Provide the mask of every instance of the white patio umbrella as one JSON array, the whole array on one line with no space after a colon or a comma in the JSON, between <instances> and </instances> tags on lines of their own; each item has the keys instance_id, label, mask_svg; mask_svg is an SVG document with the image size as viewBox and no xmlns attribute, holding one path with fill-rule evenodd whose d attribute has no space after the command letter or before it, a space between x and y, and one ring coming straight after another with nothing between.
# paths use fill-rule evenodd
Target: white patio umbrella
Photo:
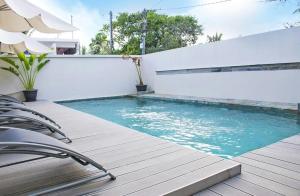
<instances>
[{"instance_id":1,"label":"white patio umbrella","mask_svg":"<svg viewBox=\"0 0 300 196\"><path fill-rule=\"evenodd\" d=\"M31 38L22 33L14 32L8 32L1 29L0 30L0 51L15 54L13 53L23 52L27 50L31 53L38 53L36 54L43 53L51 53L52 51L51 49Z\"/></svg>"},{"instance_id":2,"label":"white patio umbrella","mask_svg":"<svg viewBox=\"0 0 300 196\"><path fill-rule=\"evenodd\" d=\"M7 31L14 32L22 32L27 31L33 28L38 31L44 33L52 33L71 32L77 30L77 28L68 23L67 23L53 15L34 5L30 3L26 0L0 0L0 28Z\"/></svg>"}]
</instances>

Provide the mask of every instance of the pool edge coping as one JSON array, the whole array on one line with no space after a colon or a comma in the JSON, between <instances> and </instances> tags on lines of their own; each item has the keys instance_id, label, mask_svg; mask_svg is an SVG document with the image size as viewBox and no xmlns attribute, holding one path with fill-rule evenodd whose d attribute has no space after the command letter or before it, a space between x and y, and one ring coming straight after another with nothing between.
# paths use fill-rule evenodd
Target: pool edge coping
<instances>
[{"instance_id":1,"label":"pool edge coping","mask_svg":"<svg viewBox=\"0 0 300 196\"><path fill-rule=\"evenodd\" d=\"M292 103L268 102L264 101L243 100L241 99L225 99L211 98L192 96L177 95L161 94L133 94L128 96L132 97L145 98L161 100L165 100L176 101L186 103L195 103L211 105L226 105L239 106L254 107L258 108L275 109L284 110L292 112L298 112L297 105L298 104Z\"/></svg>"}]
</instances>

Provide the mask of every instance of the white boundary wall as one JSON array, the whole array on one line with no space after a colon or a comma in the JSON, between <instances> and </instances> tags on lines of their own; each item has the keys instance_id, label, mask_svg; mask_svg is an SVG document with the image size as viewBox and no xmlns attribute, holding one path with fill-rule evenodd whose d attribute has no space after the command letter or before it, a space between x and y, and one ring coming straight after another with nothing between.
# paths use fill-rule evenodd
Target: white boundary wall
<instances>
[{"instance_id":1,"label":"white boundary wall","mask_svg":"<svg viewBox=\"0 0 300 196\"><path fill-rule=\"evenodd\" d=\"M235 39L213 43L184 48L177 49L143 56L143 70L146 76L145 81L152 86L157 94L181 95L225 99L241 99L259 101L277 102L296 103L300 103L300 70L258 71L223 72L215 73L196 73L178 74L172 73L165 75L157 75L154 71L175 70L180 70L185 69L234 66L264 64L300 62L300 27L264 33Z\"/></svg>"},{"instance_id":2,"label":"white boundary wall","mask_svg":"<svg viewBox=\"0 0 300 196\"><path fill-rule=\"evenodd\" d=\"M191 68L200 68L247 65L300 62L300 27L238 38L219 42L172 50L143 56L142 67L144 81L158 94L180 95L226 99L242 99L258 101L300 103L300 70L270 71L252 71L208 73L173 74L165 75L157 75L155 71L174 70L179 70ZM135 93L135 86L137 82L136 69L130 60L125 61L119 56L54 56L49 57L51 61L39 75L36 86L39 91L38 99L59 100L66 100L125 95ZM12 94L22 90L17 79L10 74L0 70L0 94ZM0 66L4 64L1 61Z\"/></svg>"},{"instance_id":3,"label":"white boundary wall","mask_svg":"<svg viewBox=\"0 0 300 196\"><path fill-rule=\"evenodd\" d=\"M136 70L131 60L124 60L119 56L53 56L49 58L51 61L40 73L36 82L36 88L39 90L38 95L38 99L46 99L55 101L62 100L82 99L89 98L112 96L128 95L136 92L135 87L137 80ZM12 94L21 91L22 89L17 79L10 74L0 69L0 94ZM0 66L4 65L1 61Z\"/></svg>"}]
</instances>

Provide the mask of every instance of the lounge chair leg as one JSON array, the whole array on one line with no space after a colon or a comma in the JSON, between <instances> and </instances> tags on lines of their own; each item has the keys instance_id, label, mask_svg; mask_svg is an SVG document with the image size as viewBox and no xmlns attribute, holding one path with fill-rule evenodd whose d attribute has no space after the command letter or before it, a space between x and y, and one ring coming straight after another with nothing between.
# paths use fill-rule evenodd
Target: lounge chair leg
<instances>
[{"instance_id":1,"label":"lounge chair leg","mask_svg":"<svg viewBox=\"0 0 300 196\"><path fill-rule=\"evenodd\" d=\"M60 138L57 140L63 141L65 141L63 142L70 144L68 143L72 143L72 140L71 139L67 137L62 137L64 138Z\"/></svg>"},{"instance_id":2,"label":"lounge chair leg","mask_svg":"<svg viewBox=\"0 0 300 196\"><path fill-rule=\"evenodd\" d=\"M102 178L106 176L110 176L112 181L116 179L113 175L109 173L106 173L101 175L89 177L79 180L69 183L64 184L42 190L37 191L29 194L29 195L34 196L43 195L51 193L58 191L65 190L74 187L84 184L88 183L88 182L96 180Z\"/></svg>"},{"instance_id":3,"label":"lounge chair leg","mask_svg":"<svg viewBox=\"0 0 300 196\"><path fill-rule=\"evenodd\" d=\"M112 180L116 180L116 177L110 173L108 173L111 179Z\"/></svg>"},{"instance_id":4,"label":"lounge chair leg","mask_svg":"<svg viewBox=\"0 0 300 196\"><path fill-rule=\"evenodd\" d=\"M72 158L79 163L85 166L90 164L97 168L98 169L104 172L109 176L110 176L111 180L115 180L116 178L115 176L110 173L101 165L90 159L85 157L85 159L81 159L77 157L73 156L70 157Z\"/></svg>"},{"instance_id":5,"label":"lounge chair leg","mask_svg":"<svg viewBox=\"0 0 300 196\"><path fill-rule=\"evenodd\" d=\"M67 142L68 143L72 143L72 140L70 138L66 137L65 139Z\"/></svg>"}]
</instances>

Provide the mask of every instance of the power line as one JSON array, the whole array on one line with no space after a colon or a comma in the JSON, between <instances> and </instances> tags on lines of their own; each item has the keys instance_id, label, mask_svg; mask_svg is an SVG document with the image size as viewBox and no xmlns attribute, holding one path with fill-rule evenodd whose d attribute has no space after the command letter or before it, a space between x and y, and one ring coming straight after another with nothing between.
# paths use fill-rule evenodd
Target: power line
<instances>
[{"instance_id":1,"label":"power line","mask_svg":"<svg viewBox=\"0 0 300 196\"><path fill-rule=\"evenodd\" d=\"M200 7L212 5L224 3L232 1L233 0L220 0L220 1L205 3L193 5L187 6L177 7L169 8L165 8L153 9L157 11L170 10L174 10L185 9L197 7Z\"/></svg>"},{"instance_id":2,"label":"power line","mask_svg":"<svg viewBox=\"0 0 300 196\"><path fill-rule=\"evenodd\" d=\"M113 33L113 20L112 22L113 18L113 14L111 10L109 13L110 19L109 28L110 26L110 50L111 54L113 54L114 48Z\"/></svg>"},{"instance_id":3,"label":"power line","mask_svg":"<svg viewBox=\"0 0 300 196\"><path fill-rule=\"evenodd\" d=\"M152 8L159 5L163 0L159 0L150 7Z\"/></svg>"},{"instance_id":4,"label":"power line","mask_svg":"<svg viewBox=\"0 0 300 196\"><path fill-rule=\"evenodd\" d=\"M146 51L146 42L147 26L147 16L148 10L144 9L142 13L143 16L142 31L141 43L142 55L144 55Z\"/></svg>"}]
</instances>

